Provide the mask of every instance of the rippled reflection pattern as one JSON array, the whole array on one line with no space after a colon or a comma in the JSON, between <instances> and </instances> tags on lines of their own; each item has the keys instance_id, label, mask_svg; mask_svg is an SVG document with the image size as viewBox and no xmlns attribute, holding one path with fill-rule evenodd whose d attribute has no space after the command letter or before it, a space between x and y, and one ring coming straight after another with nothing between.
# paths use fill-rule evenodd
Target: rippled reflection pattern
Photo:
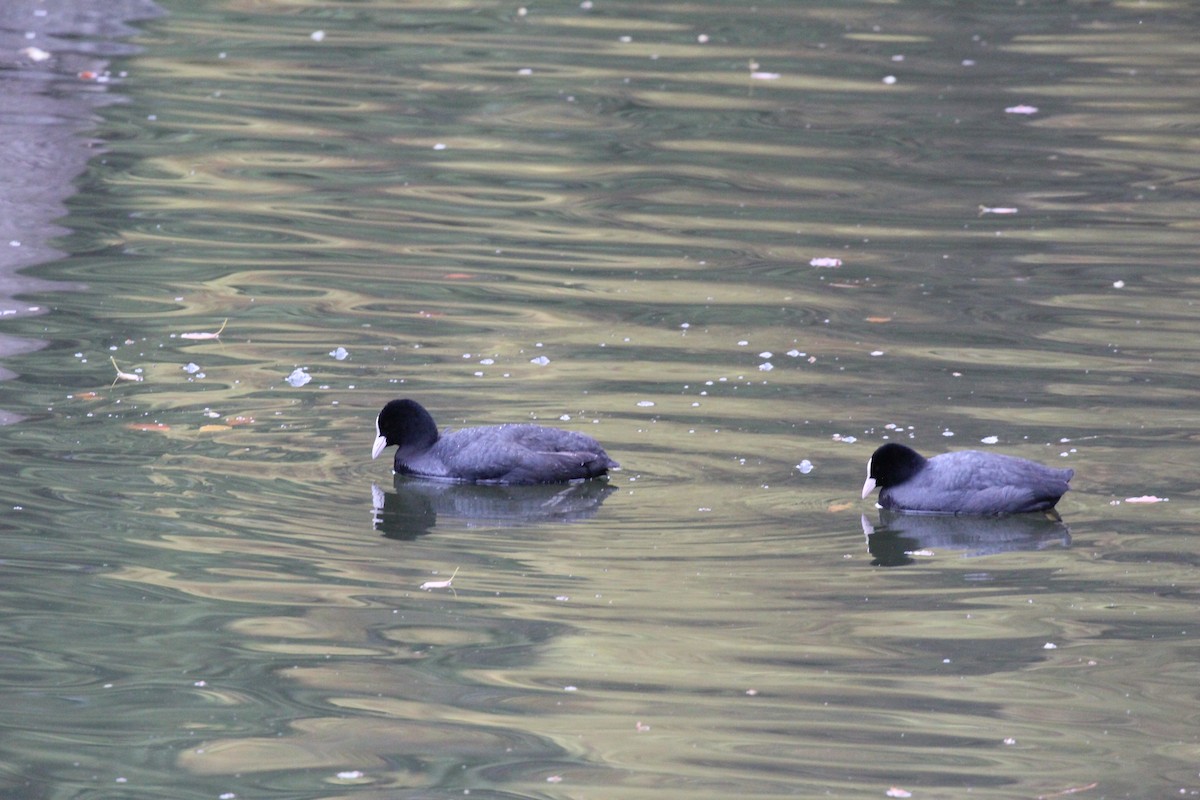
<instances>
[{"instance_id":1,"label":"rippled reflection pattern","mask_svg":"<svg viewBox=\"0 0 1200 800\"><path fill-rule=\"evenodd\" d=\"M560 3L544 6L381 3L275 5L171 0L117 68L93 136L101 143L62 221L64 258L29 273L84 289L27 296L48 314L3 320L3 334L49 342L41 352L9 355L0 406L25 419L0 431L9 466L3 486L0 795L35 798L580 798L1177 796L1196 792L1195 635L1195 302L1195 25L1185 4L960 6L951 15L910 5ZM624 467L606 482L523 490L400 481L369 455L378 407L403 393L431 406L448 427L534 421L593 434ZM931 453L978 446L1076 469L1057 520L890 520L857 499L868 454L889 438Z\"/></svg>"}]
</instances>

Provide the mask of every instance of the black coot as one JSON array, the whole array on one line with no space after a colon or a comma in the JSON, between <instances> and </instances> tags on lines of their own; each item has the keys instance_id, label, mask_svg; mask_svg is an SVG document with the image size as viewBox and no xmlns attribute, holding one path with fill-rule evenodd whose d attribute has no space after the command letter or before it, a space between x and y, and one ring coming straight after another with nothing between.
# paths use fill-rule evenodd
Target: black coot
<instances>
[{"instance_id":1,"label":"black coot","mask_svg":"<svg viewBox=\"0 0 1200 800\"><path fill-rule=\"evenodd\" d=\"M448 431L440 436L434 419L421 405L411 399L397 399L385 405L376 420L377 435L372 448L372 458L376 458L388 446L398 446L394 463L396 472L425 477L478 483L515 484L555 483L604 475L610 469L619 467L596 440L585 434L531 424L513 424Z\"/></svg>"},{"instance_id":2,"label":"black coot","mask_svg":"<svg viewBox=\"0 0 1200 800\"><path fill-rule=\"evenodd\" d=\"M1010 456L972 450L947 453L927 459L904 445L889 443L877 448L868 463L868 476L861 493L864 500L873 489L879 487L879 503L883 508L898 511L947 514L997 514L1031 512L1051 509L1068 489L1074 470L1054 468L1035 462Z\"/></svg>"}]
</instances>

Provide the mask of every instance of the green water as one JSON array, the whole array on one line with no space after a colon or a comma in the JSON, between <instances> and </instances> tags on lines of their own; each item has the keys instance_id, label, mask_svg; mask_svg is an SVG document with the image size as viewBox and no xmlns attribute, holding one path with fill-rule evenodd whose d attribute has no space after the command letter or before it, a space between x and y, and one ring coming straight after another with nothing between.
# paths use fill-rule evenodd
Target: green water
<instances>
[{"instance_id":1,"label":"green water","mask_svg":"<svg viewBox=\"0 0 1200 800\"><path fill-rule=\"evenodd\" d=\"M1187 4L972 6L569 2L536 6L370 3L276 5L172 0L129 41L141 51L117 60L89 135L102 144L75 183L54 257L26 274L80 289L22 294L46 313L0 320L0 333L46 346L6 357L0 408L24 420L0 429L8 466L3 484L0 796L18 798L541 798L916 797L1187 797L1199 792L1195 614L1200 556L1194 482L1196 347L1196 17ZM885 553L863 538L879 511L857 498L869 454L887 438L930 452L978 446L1076 469L1059 524L950 522L946 529L894 530L914 542ZM607 484L512 490L394 484L387 459L369 460L376 411L395 396L419 398L445 427L533 420L590 433L624 466Z\"/></svg>"}]
</instances>

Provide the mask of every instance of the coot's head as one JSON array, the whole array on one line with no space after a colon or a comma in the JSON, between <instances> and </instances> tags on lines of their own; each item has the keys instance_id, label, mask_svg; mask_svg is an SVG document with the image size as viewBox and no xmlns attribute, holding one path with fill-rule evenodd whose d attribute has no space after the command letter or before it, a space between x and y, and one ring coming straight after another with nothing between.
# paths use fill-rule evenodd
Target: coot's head
<instances>
[{"instance_id":1,"label":"coot's head","mask_svg":"<svg viewBox=\"0 0 1200 800\"><path fill-rule=\"evenodd\" d=\"M884 489L904 483L923 469L927 460L909 447L896 443L887 443L878 448L868 461L867 476L862 493L863 500L876 488Z\"/></svg>"},{"instance_id":2,"label":"coot's head","mask_svg":"<svg viewBox=\"0 0 1200 800\"><path fill-rule=\"evenodd\" d=\"M384 449L390 446L397 446L403 451L422 451L433 445L438 439L438 429L431 415L418 402L408 399L397 399L386 404L379 414L376 421L376 436L372 448L372 459L377 458Z\"/></svg>"}]
</instances>

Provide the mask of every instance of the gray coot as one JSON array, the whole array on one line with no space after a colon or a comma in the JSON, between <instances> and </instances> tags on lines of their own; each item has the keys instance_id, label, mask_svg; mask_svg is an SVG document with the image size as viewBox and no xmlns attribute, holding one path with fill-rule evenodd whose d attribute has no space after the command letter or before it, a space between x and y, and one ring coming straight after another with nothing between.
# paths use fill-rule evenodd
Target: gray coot
<instances>
[{"instance_id":1,"label":"gray coot","mask_svg":"<svg viewBox=\"0 0 1200 800\"><path fill-rule=\"evenodd\" d=\"M376 435L371 456L376 459L387 446L398 446L393 466L398 473L455 481L514 485L552 483L596 477L620 465L609 457L598 442L585 434L531 424L515 424L467 428L440 434L433 418L419 403L409 399L398 399L387 403L376 419Z\"/></svg>"},{"instance_id":2,"label":"gray coot","mask_svg":"<svg viewBox=\"0 0 1200 800\"><path fill-rule=\"evenodd\" d=\"M1074 470L1049 467L1039 463L1010 456L972 450L941 454L927 459L904 445L890 442L878 448L868 462L868 476L861 495L864 499L878 486L880 504L884 509L924 513L985 515L1042 511L1051 509L1068 489Z\"/></svg>"}]
</instances>

